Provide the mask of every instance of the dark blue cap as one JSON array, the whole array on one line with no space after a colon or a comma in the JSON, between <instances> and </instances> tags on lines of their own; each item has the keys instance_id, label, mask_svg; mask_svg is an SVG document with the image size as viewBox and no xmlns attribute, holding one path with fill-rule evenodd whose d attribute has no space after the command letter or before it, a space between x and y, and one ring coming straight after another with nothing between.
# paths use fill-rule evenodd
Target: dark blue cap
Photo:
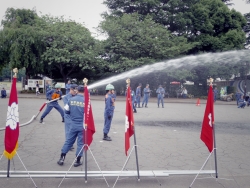
<instances>
[{"instance_id":1,"label":"dark blue cap","mask_svg":"<svg viewBox=\"0 0 250 188\"><path fill-rule=\"evenodd\" d=\"M81 92L85 91L84 90L84 85L79 85L78 87L78 91Z\"/></svg>"},{"instance_id":2,"label":"dark blue cap","mask_svg":"<svg viewBox=\"0 0 250 188\"><path fill-rule=\"evenodd\" d=\"M76 84L71 84L70 88L75 90L76 88L77 90L78 85Z\"/></svg>"}]
</instances>

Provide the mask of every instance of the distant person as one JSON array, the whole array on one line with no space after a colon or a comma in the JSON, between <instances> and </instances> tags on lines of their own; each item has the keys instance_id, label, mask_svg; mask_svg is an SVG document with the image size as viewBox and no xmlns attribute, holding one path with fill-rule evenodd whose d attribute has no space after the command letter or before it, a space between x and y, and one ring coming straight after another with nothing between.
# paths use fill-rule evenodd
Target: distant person
<instances>
[{"instance_id":1,"label":"distant person","mask_svg":"<svg viewBox=\"0 0 250 188\"><path fill-rule=\"evenodd\" d=\"M47 104L46 110L45 110L40 119L40 123L42 123L44 118L49 114L52 109L55 108L60 114L62 118L62 122L64 122L64 112L60 105L58 104L58 100L61 100L62 98L61 86L60 84L56 84L55 87L55 89L48 91L47 95L50 102L50 100L59 99L57 100L56 100Z\"/></svg>"},{"instance_id":2,"label":"distant person","mask_svg":"<svg viewBox=\"0 0 250 188\"><path fill-rule=\"evenodd\" d=\"M51 90L52 89L49 81L46 81L45 88L45 92L47 100L48 100L47 92Z\"/></svg>"},{"instance_id":3,"label":"distant person","mask_svg":"<svg viewBox=\"0 0 250 188\"><path fill-rule=\"evenodd\" d=\"M135 93L132 88L130 88L132 101L133 112L136 113L137 113L136 106L136 102ZM127 88L125 92L125 98L127 95ZM127 85L127 87L128 87L128 86Z\"/></svg>"},{"instance_id":4,"label":"distant person","mask_svg":"<svg viewBox=\"0 0 250 188\"><path fill-rule=\"evenodd\" d=\"M110 130L112 120L114 112L115 106L115 101L114 86L112 84L108 84L106 87L105 103L104 120L104 126L103 131L104 137L103 135L103 140L108 141L112 141L111 137L108 136L108 134Z\"/></svg>"},{"instance_id":5,"label":"distant person","mask_svg":"<svg viewBox=\"0 0 250 188\"><path fill-rule=\"evenodd\" d=\"M220 92L220 96L225 95L225 93L224 88L221 88Z\"/></svg>"},{"instance_id":6,"label":"distant person","mask_svg":"<svg viewBox=\"0 0 250 188\"><path fill-rule=\"evenodd\" d=\"M238 105L239 101L243 95L240 91L241 90L237 90L236 94L235 95L236 103L238 107Z\"/></svg>"},{"instance_id":7,"label":"distant person","mask_svg":"<svg viewBox=\"0 0 250 188\"><path fill-rule=\"evenodd\" d=\"M159 107L160 101L162 105L162 108L164 108L164 101L163 100L165 92L164 88L162 88L162 85L159 85L158 89L156 90L158 101L158 109Z\"/></svg>"},{"instance_id":8,"label":"distant person","mask_svg":"<svg viewBox=\"0 0 250 188\"><path fill-rule=\"evenodd\" d=\"M1 93L1 98L6 98L7 96L5 88L2 88Z\"/></svg>"},{"instance_id":9,"label":"distant person","mask_svg":"<svg viewBox=\"0 0 250 188\"><path fill-rule=\"evenodd\" d=\"M37 80L36 82L36 95L40 95L39 88L39 84Z\"/></svg>"},{"instance_id":10,"label":"distant person","mask_svg":"<svg viewBox=\"0 0 250 188\"><path fill-rule=\"evenodd\" d=\"M245 97L245 101L249 101L250 96L249 98L249 92L247 92Z\"/></svg>"},{"instance_id":11,"label":"distant person","mask_svg":"<svg viewBox=\"0 0 250 188\"><path fill-rule=\"evenodd\" d=\"M140 82L138 86L136 89L136 101L138 108L140 108L140 104L141 94L141 88L142 84Z\"/></svg>"},{"instance_id":12,"label":"distant person","mask_svg":"<svg viewBox=\"0 0 250 188\"><path fill-rule=\"evenodd\" d=\"M182 96L184 99L187 98L187 89L184 87L182 91Z\"/></svg>"},{"instance_id":13,"label":"distant person","mask_svg":"<svg viewBox=\"0 0 250 188\"><path fill-rule=\"evenodd\" d=\"M238 101L238 108L244 108L246 106L246 102L243 97L243 94L240 99Z\"/></svg>"},{"instance_id":14,"label":"distant person","mask_svg":"<svg viewBox=\"0 0 250 188\"><path fill-rule=\"evenodd\" d=\"M214 102L216 102L218 93L218 90L216 86L213 91L214 97Z\"/></svg>"},{"instance_id":15,"label":"distant person","mask_svg":"<svg viewBox=\"0 0 250 188\"><path fill-rule=\"evenodd\" d=\"M149 84L146 84L146 86L143 91L144 96L143 97L142 107L144 107L144 102L145 104L146 109L148 106L147 107L149 96L150 98L150 91Z\"/></svg>"},{"instance_id":16,"label":"distant person","mask_svg":"<svg viewBox=\"0 0 250 188\"><path fill-rule=\"evenodd\" d=\"M71 85L71 81L69 79L68 82L65 86L66 92L66 96L70 91Z\"/></svg>"}]
</instances>

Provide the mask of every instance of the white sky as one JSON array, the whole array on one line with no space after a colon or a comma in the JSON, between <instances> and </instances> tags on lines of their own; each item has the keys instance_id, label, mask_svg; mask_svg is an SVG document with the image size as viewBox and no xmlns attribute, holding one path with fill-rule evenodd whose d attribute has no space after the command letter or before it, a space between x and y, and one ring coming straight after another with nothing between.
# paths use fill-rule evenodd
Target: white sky
<instances>
[{"instance_id":1,"label":"white sky","mask_svg":"<svg viewBox=\"0 0 250 188\"><path fill-rule=\"evenodd\" d=\"M64 15L65 17L76 21L77 22L84 23L87 28L93 33L95 32L94 26L96 28L102 19L100 15L102 12L107 11L106 6L102 4L104 0L0 0L5 2L1 3L0 10L0 21L4 16L5 12L8 7L32 9L35 8L39 16L41 11L42 14L50 14L53 16L60 16ZM250 4L246 4L244 0L233 0L234 5L232 7L244 14L245 13L250 12Z\"/></svg>"}]
</instances>

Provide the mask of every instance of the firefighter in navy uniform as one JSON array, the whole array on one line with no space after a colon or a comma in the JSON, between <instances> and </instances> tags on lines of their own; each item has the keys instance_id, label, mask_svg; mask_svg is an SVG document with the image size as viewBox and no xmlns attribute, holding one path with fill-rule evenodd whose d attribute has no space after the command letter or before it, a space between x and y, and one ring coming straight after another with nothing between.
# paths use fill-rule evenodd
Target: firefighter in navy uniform
<instances>
[{"instance_id":1,"label":"firefighter in navy uniform","mask_svg":"<svg viewBox=\"0 0 250 188\"><path fill-rule=\"evenodd\" d=\"M110 129L113 116L115 107L114 89L114 86L112 84L108 84L106 87L105 104L104 119L105 119L103 131L104 135L103 140L108 141L112 141L112 140L108 135Z\"/></svg>"},{"instance_id":2,"label":"firefighter in navy uniform","mask_svg":"<svg viewBox=\"0 0 250 188\"><path fill-rule=\"evenodd\" d=\"M69 100L77 94L78 90L78 85L74 84L73 83L70 87L70 90L68 94L67 93L63 99L64 105L64 106L67 105ZM70 129L71 119L70 120L70 115L66 113L64 113L65 133L65 138L67 139L68 134Z\"/></svg>"},{"instance_id":3,"label":"firefighter in navy uniform","mask_svg":"<svg viewBox=\"0 0 250 188\"><path fill-rule=\"evenodd\" d=\"M136 94L135 92L136 96L136 102L138 106L138 108L140 108L140 104L141 94L141 90L142 84L140 83L136 89Z\"/></svg>"},{"instance_id":4,"label":"firefighter in navy uniform","mask_svg":"<svg viewBox=\"0 0 250 188\"><path fill-rule=\"evenodd\" d=\"M83 93L84 89L84 85L79 85L77 89L78 89L78 93L68 101L68 104L64 106L65 112L65 113L69 115L71 120L71 123L69 132L66 140L61 150L61 154L60 158L57 163L63 166L66 155L68 152L72 147L77 137L77 146L76 155L77 159L74 164L74 167L78 167L78 166L82 165L81 158L83 154L83 148L84 144L83 137L84 129L83 125L84 119L84 107L85 103Z\"/></svg>"},{"instance_id":5,"label":"firefighter in navy uniform","mask_svg":"<svg viewBox=\"0 0 250 188\"><path fill-rule=\"evenodd\" d=\"M45 118L48 113L54 108L60 113L62 118L62 122L64 122L64 112L60 105L58 104L58 100L57 100L55 101L54 101L50 103L48 103L46 109L42 115L40 119L40 123L42 123L44 118ZM54 90L49 90L46 94L46 95L50 101L51 100L57 99L61 100L62 98L61 86L60 84L56 84Z\"/></svg>"},{"instance_id":6,"label":"firefighter in navy uniform","mask_svg":"<svg viewBox=\"0 0 250 188\"><path fill-rule=\"evenodd\" d=\"M156 90L158 101L158 109L159 107L160 101L162 105L162 108L164 108L164 100L163 100L165 93L165 91L162 87L162 85L159 85L158 89Z\"/></svg>"}]
</instances>

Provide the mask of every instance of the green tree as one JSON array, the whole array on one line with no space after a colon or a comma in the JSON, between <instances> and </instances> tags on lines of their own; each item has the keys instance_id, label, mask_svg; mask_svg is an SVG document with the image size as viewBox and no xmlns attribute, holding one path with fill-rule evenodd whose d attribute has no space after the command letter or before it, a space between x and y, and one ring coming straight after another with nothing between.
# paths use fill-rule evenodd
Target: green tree
<instances>
[{"instance_id":1,"label":"green tree","mask_svg":"<svg viewBox=\"0 0 250 188\"><path fill-rule=\"evenodd\" d=\"M244 14L245 19L246 17L247 22L246 26L243 28L245 33L247 37L246 43L245 44L245 48L250 49L250 13L246 13L248 14Z\"/></svg>"},{"instance_id":2,"label":"green tree","mask_svg":"<svg viewBox=\"0 0 250 188\"><path fill-rule=\"evenodd\" d=\"M246 23L246 21L240 13L234 10L230 10L221 0L189 0L185 1L179 0L171 0L167 1L163 0L148 0L142 1L138 0L130 1L119 0L115 1L111 0L104 1L110 10L111 14L107 13L103 15L105 19L112 15L120 17L125 14L131 14L137 12L140 16L141 21L147 16L150 16L154 21L166 27L174 34L178 36L183 36L187 38L188 42L198 42L199 44L192 49L189 54L204 52L213 52L230 50L235 49L242 49L245 41L245 37L242 28Z\"/></svg>"},{"instance_id":3,"label":"green tree","mask_svg":"<svg viewBox=\"0 0 250 188\"><path fill-rule=\"evenodd\" d=\"M10 63L11 68L17 67L18 69L25 67L26 69L26 77L28 78L32 75L39 73L43 70L43 66L40 62L40 58L43 51L45 49L42 40L41 42L41 38L40 27L36 24L41 21L34 10L20 9L8 8L5 14L5 18L2 20L2 24L3 28L0 32L0 48L1 46L0 59L4 66L5 65Z\"/></svg>"},{"instance_id":4,"label":"green tree","mask_svg":"<svg viewBox=\"0 0 250 188\"><path fill-rule=\"evenodd\" d=\"M192 49L195 44L191 43L188 44L186 39L183 37L178 37L172 34L163 26L154 22L150 16L146 17L142 22L140 19L140 15L135 13L136 14L125 14L121 17L109 16L106 20L102 22L100 26L103 32L109 36L105 43L105 56L103 57L107 62L109 71L116 72L121 72L143 65L169 58L173 58L182 54L185 54L188 50Z\"/></svg>"},{"instance_id":5,"label":"green tree","mask_svg":"<svg viewBox=\"0 0 250 188\"><path fill-rule=\"evenodd\" d=\"M87 28L71 20L66 20L62 17L54 17L44 16L43 18L46 23L44 27L44 35L42 40L46 45L46 49L42 55L42 61L44 64L48 64L50 69L57 73L52 77L59 77L59 75L64 78L62 79L66 82L68 78L72 75L81 70L90 69L94 66L96 54L94 51L96 42Z\"/></svg>"}]
</instances>

